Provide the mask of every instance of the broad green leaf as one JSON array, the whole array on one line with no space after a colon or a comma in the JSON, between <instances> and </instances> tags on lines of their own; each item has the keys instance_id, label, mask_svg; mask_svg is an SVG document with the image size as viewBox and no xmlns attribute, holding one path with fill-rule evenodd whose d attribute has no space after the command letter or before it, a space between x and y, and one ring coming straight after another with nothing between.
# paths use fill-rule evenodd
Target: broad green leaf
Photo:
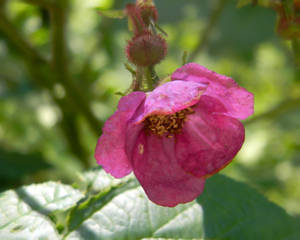
<instances>
[{"instance_id":1,"label":"broad green leaf","mask_svg":"<svg viewBox=\"0 0 300 240\"><path fill-rule=\"evenodd\" d=\"M42 154L38 152L28 153L27 154L15 152L11 152L4 149L0 147L0 179L11 180L9 181L14 181L18 180L27 175L32 174L40 170L44 170L53 167L48 163L46 161Z\"/></svg>"},{"instance_id":2,"label":"broad green leaf","mask_svg":"<svg viewBox=\"0 0 300 240\"><path fill-rule=\"evenodd\" d=\"M78 176L78 180L75 185L76 185L83 191L87 191L90 193L100 192L106 190L109 188L117 186L123 183L125 183L132 179L134 179L134 177L132 174L126 177L119 179L117 179L106 173L99 167L98 167L88 171L83 174L79 174Z\"/></svg>"},{"instance_id":3,"label":"broad green leaf","mask_svg":"<svg viewBox=\"0 0 300 240\"><path fill-rule=\"evenodd\" d=\"M69 230L75 230L67 235L66 239L72 240L83 239L103 239L116 240L129 239L133 240L138 239L200 239L202 235L202 208L195 202L178 206L174 208L161 207L151 202L147 197L141 187L137 184L136 180L128 179L129 183L125 183L119 180L114 180L103 171L96 170L89 172L81 178L89 180L90 189L96 190L100 190L100 193L93 196L81 203L71 210L68 221L69 226ZM113 186L109 187L110 182ZM101 175L101 178L96 177Z\"/></svg>"},{"instance_id":4,"label":"broad green leaf","mask_svg":"<svg viewBox=\"0 0 300 240\"><path fill-rule=\"evenodd\" d=\"M75 190L69 186L53 182L49 182L42 184L32 185L20 188L16 190L11 190L0 193L0 239L11 240L9 239L17 240L32 240L39 239L43 240L50 239L52 240L61 239L56 231L55 226L50 217L51 213L55 211L67 209L76 203L83 195L77 190Z\"/></svg>"},{"instance_id":5,"label":"broad green leaf","mask_svg":"<svg viewBox=\"0 0 300 240\"><path fill-rule=\"evenodd\" d=\"M204 227L204 231L205 239L210 239L251 240L256 239L271 240L278 239L282 240L295 239L300 239L300 235L296 233L296 225L292 218L282 209L276 205L270 202L257 192L245 184L237 182L227 177L220 175L216 175L208 179L203 194L199 196L197 201L203 207ZM295 238L296 234L299 237Z\"/></svg>"},{"instance_id":6,"label":"broad green leaf","mask_svg":"<svg viewBox=\"0 0 300 240\"><path fill-rule=\"evenodd\" d=\"M248 240L252 239L277 240L296 240L300 239L297 221L290 217L284 210L267 200L261 195L246 185L221 175L216 175L208 179L204 192L198 197L197 201L180 205L174 208L161 207L149 201L143 190L132 176L122 179L116 180L102 170L94 169L80 176L81 183L79 187L84 191L85 195L68 186L52 182L24 187L14 191L8 191L0 194L0 239L24 239L28 240L39 239L94 240L98 239L121 240L125 239L136 240L140 239L149 240L180 239L184 240L225 239L235 240L239 239ZM57 222L57 217L64 217L63 221ZM56 227L60 230L61 235L57 232Z\"/></svg>"}]
</instances>

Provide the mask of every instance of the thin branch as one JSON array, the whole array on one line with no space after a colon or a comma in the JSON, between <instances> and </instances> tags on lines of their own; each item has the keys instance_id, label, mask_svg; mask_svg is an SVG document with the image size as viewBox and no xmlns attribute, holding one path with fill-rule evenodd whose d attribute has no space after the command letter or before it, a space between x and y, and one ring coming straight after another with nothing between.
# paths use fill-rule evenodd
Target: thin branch
<instances>
[{"instance_id":1,"label":"thin branch","mask_svg":"<svg viewBox=\"0 0 300 240\"><path fill-rule=\"evenodd\" d=\"M51 0L22 0L27 3L36 5L47 8L50 8L55 6L55 1Z\"/></svg>"},{"instance_id":2,"label":"thin branch","mask_svg":"<svg viewBox=\"0 0 300 240\"><path fill-rule=\"evenodd\" d=\"M22 53L22 55L26 56L30 61L37 61L43 63L47 62L46 61L32 46L27 40L26 41L15 28L12 23L8 20L5 14L1 11L0 12L0 31L2 31L13 45L18 49L18 51Z\"/></svg>"},{"instance_id":3,"label":"thin branch","mask_svg":"<svg viewBox=\"0 0 300 240\"><path fill-rule=\"evenodd\" d=\"M72 105L70 100L66 98L62 99L57 97L53 90L53 86L55 82L49 66L49 62L40 55L31 45L15 28L13 24L9 21L4 13L4 11L0 11L0 31L6 36L5 40L9 43L14 46L18 53L21 58L23 58L25 64L31 76L31 78L37 86L39 86L44 89L48 90L52 98L57 105L62 111L62 122L60 126L65 136L68 141L69 146L72 151L78 158L82 162L84 166L88 165L86 154L84 154L84 150L79 140L78 136L77 129L74 124L70 124L70 117L75 118L76 113L75 108L70 108ZM65 124L64 118L68 119L69 124ZM74 151L75 145L77 149L76 151ZM71 135L70 132L74 132Z\"/></svg>"},{"instance_id":4,"label":"thin branch","mask_svg":"<svg viewBox=\"0 0 300 240\"><path fill-rule=\"evenodd\" d=\"M294 55L295 63L296 63L298 68L300 69L300 40L298 39L293 39L292 42L292 46Z\"/></svg>"},{"instance_id":5,"label":"thin branch","mask_svg":"<svg viewBox=\"0 0 300 240\"><path fill-rule=\"evenodd\" d=\"M259 115L253 117L248 120L244 121L244 124L248 125L257 122L257 121L274 119L288 112L296 109L300 109L300 98L297 98L293 99L288 99L283 101L277 105L273 108Z\"/></svg>"},{"instance_id":6,"label":"thin branch","mask_svg":"<svg viewBox=\"0 0 300 240\"><path fill-rule=\"evenodd\" d=\"M52 63L53 69L56 74L56 80L63 85L66 90L66 93L70 98L72 102L85 117L90 127L97 136L99 135L101 127L101 122L97 120L91 111L89 104L86 99L82 94L79 88L72 82L68 69L68 65L69 61L68 56L68 50L66 37L67 13L67 6L59 6L51 9L50 10L52 37ZM65 4L68 1L64 1Z\"/></svg>"},{"instance_id":7,"label":"thin branch","mask_svg":"<svg viewBox=\"0 0 300 240\"><path fill-rule=\"evenodd\" d=\"M218 0L212 11L208 20L205 28L201 34L199 41L194 50L190 55L189 60L190 61L194 60L196 56L200 54L206 46L211 35L215 26L220 18L225 7L227 2L227 0Z\"/></svg>"}]
</instances>

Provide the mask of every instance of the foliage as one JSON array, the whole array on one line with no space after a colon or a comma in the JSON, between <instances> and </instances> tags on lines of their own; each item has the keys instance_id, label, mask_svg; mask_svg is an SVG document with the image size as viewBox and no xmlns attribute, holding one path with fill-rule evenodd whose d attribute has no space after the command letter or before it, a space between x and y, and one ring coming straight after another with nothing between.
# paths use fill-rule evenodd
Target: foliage
<instances>
[{"instance_id":1,"label":"foliage","mask_svg":"<svg viewBox=\"0 0 300 240\"><path fill-rule=\"evenodd\" d=\"M238 156L223 173L231 178L220 175L208 179L204 192L195 202L173 208L163 208L150 203L132 178L114 180L103 172L96 169L84 172L95 165L94 154L95 145L103 123L114 111L119 97L116 92L126 92L130 84L131 73L127 71L123 64L126 60L124 50L128 40L127 23L117 9L123 9L130 1L112 0L92 1L70 0L66 1L48 0L0 0L0 167L0 239L123 239L275 239L293 240L299 239L300 191L299 187L300 175L300 110L299 60L300 56L299 39L284 41L275 34L276 13L269 5L269 1L182 0L156 1L159 14L159 24L167 34L168 56L156 69L160 77L169 75L181 65L182 56L189 61L194 61L218 72L232 77L255 95L255 117L244 122L246 129L246 142ZM103 15L117 17L113 20L97 14L100 8ZM287 12L292 1L285 1Z\"/></svg>"},{"instance_id":2,"label":"foliage","mask_svg":"<svg viewBox=\"0 0 300 240\"><path fill-rule=\"evenodd\" d=\"M300 236L295 221L282 209L268 201L254 190L225 176L217 175L209 179L205 191L196 201L173 208L167 208L156 205L149 201L139 185L130 177L123 180L115 180L101 170L95 169L84 174L80 179L81 191L60 183L50 182L22 187L14 191L10 190L2 193L0 197L0 212L1 216L0 229L0 236L4 239L92 239L133 239L223 239L250 239L262 237L267 240L278 239L295 239Z\"/></svg>"}]
</instances>

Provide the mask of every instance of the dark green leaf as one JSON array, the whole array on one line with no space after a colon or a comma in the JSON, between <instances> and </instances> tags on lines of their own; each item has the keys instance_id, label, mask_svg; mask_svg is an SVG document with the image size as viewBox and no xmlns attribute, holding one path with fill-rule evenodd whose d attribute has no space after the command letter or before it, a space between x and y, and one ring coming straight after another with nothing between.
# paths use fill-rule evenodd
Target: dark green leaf
<instances>
[{"instance_id":1,"label":"dark green leaf","mask_svg":"<svg viewBox=\"0 0 300 240\"><path fill-rule=\"evenodd\" d=\"M276 205L270 202L254 190L245 184L237 182L227 177L220 175L217 175L207 180L204 193L198 197L198 202L204 210L204 234L207 239L251 240L256 239L270 240L279 239L288 239L295 232L295 223L291 217L282 209Z\"/></svg>"},{"instance_id":2,"label":"dark green leaf","mask_svg":"<svg viewBox=\"0 0 300 240\"><path fill-rule=\"evenodd\" d=\"M6 150L2 149L0 149L0 179L14 180L19 179L27 175L35 173L36 171L48 169L52 167L49 163L47 163L45 159L42 155L42 154L37 152L35 153L27 153L27 154L15 152L10 152Z\"/></svg>"}]
</instances>

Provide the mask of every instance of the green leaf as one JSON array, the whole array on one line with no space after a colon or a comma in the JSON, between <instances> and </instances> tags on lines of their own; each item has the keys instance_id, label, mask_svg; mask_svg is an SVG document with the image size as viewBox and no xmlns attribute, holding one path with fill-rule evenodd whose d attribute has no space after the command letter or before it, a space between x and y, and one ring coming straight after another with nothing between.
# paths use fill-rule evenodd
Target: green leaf
<instances>
[{"instance_id":1,"label":"green leaf","mask_svg":"<svg viewBox=\"0 0 300 240\"><path fill-rule=\"evenodd\" d=\"M238 240L258 239L271 240L296 240L300 239L298 227L300 220L295 220L282 209L269 201L248 186L221 175L216 175L208 179L203 194L198 197L197 201L180 205L174 208L161 207L149 201L143 190L132 175L122 179L115 179L100 169L95 169L79 176L80 182L78 186L86 195L68 186L52 182L24 187L14 191L8 191L0 194L0 239L21 239L32 240L36 239L95 240L112 240L165 239L176 240L180 239L185 240L223 239Z\"/></svg>"},{"instance_id":2,"label":"green leaf","mask_svg":"<svg viewBox=\"0 0 300 240\"><path fill-rule=\"evenodd\" d=\"M161 207L149 201L143 190L133 178L129 176L126 184L123 180L115 180L101 170L93 170L80 178L88 180L89 189L93 191L100 190L100 193L90 196L86 201L82 202L72 209L69 215L68 226L72 232L68 233L66 239L90 239L88 240L99 239L104 240L106 239L113 240L132 239L130 240L141 239L199 239L202 235L202 208L195 202L178 206L174 208Z\"/></svg>"},{"instance_id":3,"label":"green leaf","mask_svg":"<svg viewBox=\"0 0 300 240\"><path fill-rule=\"evenodd\" d=\"M124 10L104 10L99 8L95 8L98 10L99 15L109 18L116 19L122 19L126 17Z\"/></svg>"},{"instance_id":4,"label":"green leaf","mask_svg":"<svg viewBox=\"0 0 300 240\"><path fill-rule=\"evenodd\" d=\"M38 152L27 153L27 154L15 152L11 152L4 149L0 148L0 179L14 180L18 180L23 177L27 175L32 174L40 170L50 169L52 166L48 163L46 161L42 154Z\"/></svg>"},{"instance_id":5,"label":"green leaf","mask_svg":"<svg viewBox=\"0 0 300 240\"><path fill-rule=\"evenodd\" d=\"M77 202L77 201L84 196L77 190L75 190L69 186L53 182L48 182L43 184L31 185L26 187L22 187L16 190L11 190L0 193L0 239L10 240L11 239L17 240L49 239L54 240L61 239L56 230L55 226L50 217L52 212L69 208Z\"/></svg>"},{"instance_id":6,"label":"green leaf","mask_svg":"<svg viewBox=\"0 0 300 240\"><path fill-rule=\"evenodd\" d=\"M297 239L291 237L296 236L295 230L297 230L296 225L292 218L281 208L265 199L263 196L245 184L237 182L227 177L220 175L216 175L208 179L203 194L199 196L197 200L202 206L204 210L204 232L206 239L213 239L248 240L258 239L271 240L278 239L282 240L293 239ZM298 240L300 237L297 233Z\"/></svg>"}]
</instances>

